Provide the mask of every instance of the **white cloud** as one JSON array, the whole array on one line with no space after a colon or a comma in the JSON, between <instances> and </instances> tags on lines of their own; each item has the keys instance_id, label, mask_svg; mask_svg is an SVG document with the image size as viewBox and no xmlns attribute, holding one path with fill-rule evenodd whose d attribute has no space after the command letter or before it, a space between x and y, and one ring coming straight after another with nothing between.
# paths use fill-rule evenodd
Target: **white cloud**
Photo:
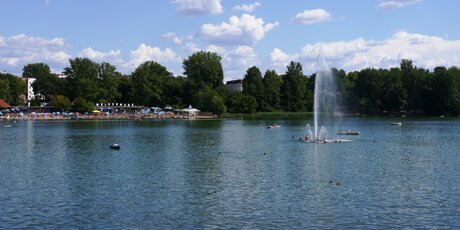
<instances>
[{"instance_id":1,"label":"white cloud","mask_svg":"<svg viewBox=\"0 0 460 230\"><path fill-rule=\"evenodd\" d=\"M162 35L163 38L176 44L181 44L182 42L182 38L179 37L175 34L177 33L169 32Z\"/></svg>"},{"instance_id":2,"label":"white cloud","mask_svg":"<svg viewBox=\"0 0 460 230\"><path fill-rule=\"evenodd\" d=\"M284 52L280 49L278 48L274 48L270 54L270 59L274 66L281 67L281 66L283 67L287 66L290 61L295 61L297 58L293 56L291 56Z\"/></svg>"},{"instance_id":3,"label":"white cloud","mask_svg":"<svg viewBox=\"0 0 460 230\"><path fill-rule=\"evenodd\" d=\"M405 7L403 6L414 4L419 2L422 0L379 0L378 8L381 10L391 10L396 8Z\"/></svg>"},{"instance_id":4,"label":"white cloud","mask_svg":"<svg viewBox=\"0 0 460 230\"><path fill-rule=\"evenodd\" d=\"M184 45L186 46L183 47L183 51L184 49L186 53L191 53L189 54L196 52L197 52L201 50L195 43L191 42L188 43Z\"/></svg>"},{"instance_id":5,"label":"white cloud","mask_svg":"<svg viewBox=\"0 0 460 230\"><path fill-rule=\"evenodd\" d=\"M210 41L217 44L237 44L250 45L255 43L263 38L267 32L271 30L279 24L278 22L272 23L265 23L262 18L256 18L255 16L244 14L239 18L236 16L232 16L229 20L229 22L223 22L219 25L205 24L201 27L200 36L206 40Z\"/></svg>"},{"instance_id":6,"label":"white cloud","mask_svg":"<svg viewBox=\"0 0 460 230\"><path fill-rule=\"evenodd\" d=\"M103 52L95 50L90 47L82 50L78 55L78 56L85 57L97 62L107 62L111 64L119 64L123 62L120 57L121 53L120 50L111 50L108 52Z\"/></svg>"},{"instance_id":7,"label":"white cloud","mask_svg":"<svg viewBox=\"0 0 460 230\"><path fill-rule=\"evenodd\" d=\"M303 47L299 55L299 59L304 66L305 72L314 73L319 50L322 49L326 60L331 67L343 69L347 71L360 70L366 68L385 68L398 67L400 63L401 59L411 59L417 66L429 69L432 69L437 66L460 66L460 40L448 40L435 36L430 36L402 31L396 33L390 38L381 41L367 40L360 38L349 41L342 41L323 43L308 44ZM274 50L271 55L272 66L277 66L281 63L285 62L288 58L294 59L296 55L290 55L283 52Z\"/></svg>"},{"instance_id":8,"label":"white cloud","mask_svg":"<svg viewBox=\"0 0 460 230\"><path fill-rule=\"evenodd\" d=\"M311 24L332 20L332 17L330 13L322 9L314 9L312 10L306 10L302 12L297 14L292 20L294 23Z\"/></svg>"},{"instance_id":9,"label":"white cloud","mask_svg":"<svg viewBox=\"0 0 460 230\"><path fill-rule=\"evenodd\" d=\"M174 51L168 48L164 49L163 51L158 47L152 47L145 44L141 44L138 48L130 52L130 57L129 61L123 64L123 67L127 69L135 69L141 64L147 61L155 61L159 63L170 62L179 62L181 57L178 57Z\"/></svg>"},{"instance_id":10,"label":"white cloud","mask_svg":"<svg viewBox=\"0 0 460 230\"><path fill-rule=\"evenodd\" d=\"M55 65L62 68L71 56L66 51L67 46L63 38L57 38L49 39L38 37L33 37L23 34L20 34L9 37L0 36L0 65L4 65L7 70L16 74L20 74L24 65L37 62L43 62L51 65Z\"/></svg>"},{"instance_id":11,"label":"white cloud","mask_svg":"<svg viewBox=\"0 0 460 230\"><path fill-rule=\"evenodd\" d=\"M223 12L223 9L221 4L221 0L173 0L172 3L177 5L176 9L182 14L189 15L200 15L215 14L219 14Z\"/></svg>"},{"instance_id":12,"label":"white cloud","mask_svg":"<svg viewBox=\"0 0 460 230\"><path fill-rule=\"evenodd\" d=\"M50 3L50 0L45 0L44 3L47 7Z\"/></svg>"},{"instance_id":13,"label":"white cloud","mask_svg":"<svg viewBox=\"0 0 460 230\"><path fill-rule=\"evenodd\" d=\"M248 4L238 5L233 8L235 10L240 11L244 11L250 13L252 12L257 8L261 6L261 3L259 2L255 2L252 4Z\"/></svg>"}]
</instances>

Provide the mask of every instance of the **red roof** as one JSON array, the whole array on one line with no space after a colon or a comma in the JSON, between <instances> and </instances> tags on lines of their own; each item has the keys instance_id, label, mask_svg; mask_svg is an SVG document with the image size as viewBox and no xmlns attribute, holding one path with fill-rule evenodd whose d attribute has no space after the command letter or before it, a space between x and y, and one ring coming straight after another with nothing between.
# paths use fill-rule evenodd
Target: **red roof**
<instances>
[{"instance_id":1,"label":"red roof","mask_svg":"<svg viewBox=\"0 0 460 230\"><path fill-rule=\"evenodd\" d=\"M13 106L10 106L7 102L2 99L0 99L0 108L10 108Z\"/></svg>"}]
</instances>

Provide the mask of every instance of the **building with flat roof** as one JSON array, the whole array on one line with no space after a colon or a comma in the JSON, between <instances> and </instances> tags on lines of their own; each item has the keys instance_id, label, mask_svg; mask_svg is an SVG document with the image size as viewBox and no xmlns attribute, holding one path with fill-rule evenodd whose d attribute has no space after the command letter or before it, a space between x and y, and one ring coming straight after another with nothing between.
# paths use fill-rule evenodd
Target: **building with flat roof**
<instances>
[{"instance_id":1,"label":"building with flat roof","mask_svg":"<svg viewBox=\"0 0 460 230\"><path fill-rule=\"evenodd\" d=\"M238 79L240 80L234 80L228 81L226 82L226 86L229 92L232 92L241 93L243 89L243 79Z\"/></svg>"}]
</instances>

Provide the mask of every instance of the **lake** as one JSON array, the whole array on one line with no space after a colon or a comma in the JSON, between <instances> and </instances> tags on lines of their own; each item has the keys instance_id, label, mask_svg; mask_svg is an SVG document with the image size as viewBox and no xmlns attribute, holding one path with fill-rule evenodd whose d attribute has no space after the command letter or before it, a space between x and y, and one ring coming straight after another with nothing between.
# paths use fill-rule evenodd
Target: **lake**
<instances>
[{"instance_id":1,"label":"lake","mask_svg":"<svg viewBox=\"0 0 460 230\"><path fill-rule=\"evenodd\" d=\"M359 136L341 136L351 142L320 144L299 142L298 138L305 135L307 122L313 124L312 117L303 119L281 120L205 120L107 121L19 121L15 123L0 122L0 229L20 228L149 229L202 229L217 228L274 229L349 228L353 229L422 228L460 228L460 118L344 118L327 129L331 135L339 128L361 131ZM120 151L108 148L111 143L120 143ZM275 129L266 129L273 121L283 127ZM390 125L394 121L402 122L401 126Z\"/></svg>"}]
</instances>

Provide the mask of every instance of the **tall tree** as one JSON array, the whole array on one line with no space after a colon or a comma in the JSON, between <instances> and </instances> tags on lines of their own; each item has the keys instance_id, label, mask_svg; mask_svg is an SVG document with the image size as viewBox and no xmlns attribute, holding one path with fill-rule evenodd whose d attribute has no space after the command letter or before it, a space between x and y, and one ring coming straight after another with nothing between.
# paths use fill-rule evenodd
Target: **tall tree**
<instances>
[{"instance_id":1,"label":"tall tree","mask_svg":"<svg viewBox=\"0 0 460 230\"><path fill-rule=\"evenodd\" d=\"M25 94L27 87L26 83L20 78L14 75L7 73L0 73L0 82L4 81L2 82L4 83L0 83L0 93L7 97L4 98L9 104L17 106L22 105L24 104L24 100L21 96Z\"/></svg>"},{"instance_id":2,"label":"tall tree","mask_svg":"<svg viewBox=\"0 0 460 230\"><path fill-rule=\"evenodd\" d=\"M282 78L273 70L267 70L264 75L263 81L265 89L264 95L265 101L266 99L267 108L264 108L265 111L272 111L277 110L281 108L280 103L280 91L282 83Z\"/></svg>"},{"instance_id":3,"label":"tall tree","mask_svg":"<svg viewBox=\"0 0 460 230\"><path fill-rule=\"evenodd\" d=\"M249 95L254 97L256 100L258 104L257 110L263 112L264 108L268 107L265 101L264 93L265 89L263 82L262 75L259 69L255 66L253 66L248 69L243 80L243 94Z\"/></svg>"},{"instance_id":4,"label":"tall tree","mask_svg":"<svg viewBox=\"0 0 460 230\"><path fill-rule=\"evenodd\" d=\"M35 63L31 64L28 64L23 67L23 77L30 78L36 78L38 79L42 77L46 77L50 75L51 73L50 67L46 64L42 63Z\"/></svg>"},{"instance_id":5,"label":"tall tree","mask_svg":"<svg viewBox=\"0 0 460 230\"><path fill-rule=\"evenodd\" d=\"M134 97L135 103L139 105L150 106L164 106L163 95L163 91L164 83L170 74L165 67L153 61L147 61L139 66L132 74L132 79L134 90Z\"/></svg>"},{"instance_id":6,"label":"tall tree","mask_svg":"<svg viewBox=\"0 0 460 230\"><path fill-rule=\"evenodd\" d=\"M65 72L67 75L67 94L66 96L73 100L77 98L82 98L94 103L98 101L100 97L102 91L99 87L98 80L98 75L99 65L87 58L77 58L69 60L70 64L70 67L65 68Z\"/></svg>"},{"instance_id":7,"label":"tall tree","mask_svg":"<svg viewBox=\"0 0 460 230\"><path fill-rule=\"evenodd\" d=\"M223 58L216 53L204 51L200 51L193 54L183 61L184 74L189 78L194 80L198 85L201 90L204 86L208 86L222 95L225 93L225 87L223 83L223 70L221 62L222 59Z\"/></svg>"},{"instance_id":8,"label":"tall tree","mask_svg":"<svg viewBox=\"0 0 460 230\"><path fill-rule=\"evenodd\" d=\"M121 73L120 73L116 71L116 67L108 63L104 62L98 66L98 76L99 88L102 89L100 97L105 102L113 102L118 100L121 96L120 92L118 91L118 87L121 81Z\"/></svg>"},{"instance_id":9,"label":"tall tree","mask_svg":"<svg viewBox=\"0 0 460 230\"><path fill-rule=\"evenodd\" d=\"M294 112L301 111L305 111L306 99L306 85L304 85L305 81L302 80L303 76L302 65L298 62L292 62L287 66L287 70L283 80L283 84L281 88L282 100L285 110Z\"/></svg>"}]
</instances>

